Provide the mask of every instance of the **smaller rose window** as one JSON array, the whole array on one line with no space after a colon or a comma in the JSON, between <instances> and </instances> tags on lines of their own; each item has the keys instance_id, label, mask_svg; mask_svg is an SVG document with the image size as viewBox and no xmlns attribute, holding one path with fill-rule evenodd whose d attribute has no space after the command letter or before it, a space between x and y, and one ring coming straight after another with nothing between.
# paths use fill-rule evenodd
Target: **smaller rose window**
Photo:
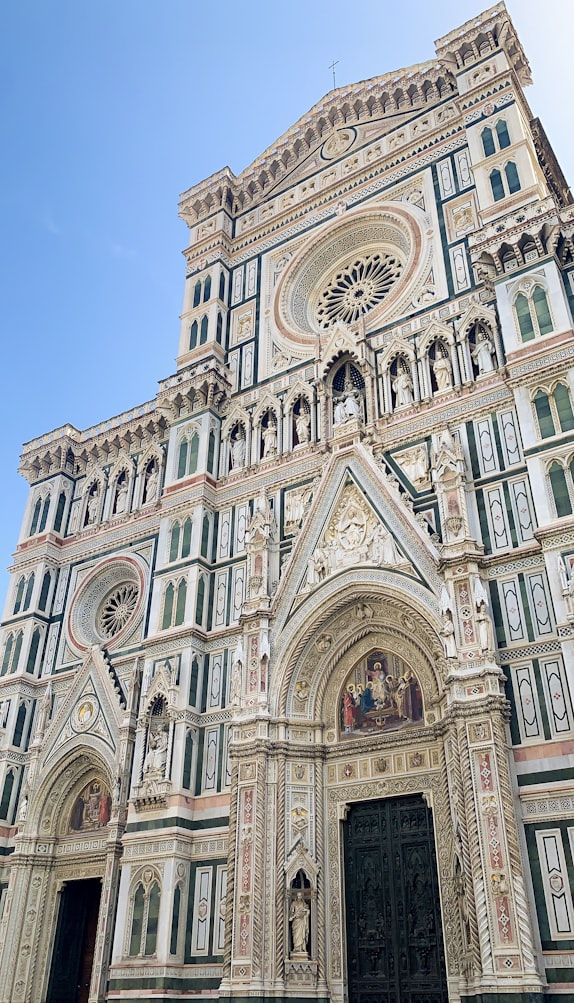
<instances>
[{"instance_id":1,"label":"smaller rose window","mask_svg":"<svg viewBox=\"0 0 574 1003\"><path fill-rule=\"evenodd\" d=\"M326 328L332 323L341 320L348 324L356 322L361 315L370 311L383 300L401 274L402 264L398 257L382 253L372 253L354 261L338 271L332 276L320 295L316 311L317 320L321 327Z\"/></svg>"},{"instance_id":2,"label":"smaller rose window","mask_svg":"<svg viewBox=\"0 0 574 1003\"><path fill-rule=\"evenodd\" d=\"M125 582L111 590L105 598L98 612L97 627L100 633L107 638L111 638L120 632L130 619L136 608L139 596L139 588L135 582Z\"/></svg>"}]
</instances>

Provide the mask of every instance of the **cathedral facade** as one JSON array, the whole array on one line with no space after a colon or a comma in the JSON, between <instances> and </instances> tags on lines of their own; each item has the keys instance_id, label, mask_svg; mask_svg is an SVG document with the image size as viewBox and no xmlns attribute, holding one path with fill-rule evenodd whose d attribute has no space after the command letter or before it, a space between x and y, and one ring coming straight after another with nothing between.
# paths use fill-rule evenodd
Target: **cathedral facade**
<instances>
[{"instance_id":1,"label":"cathedral facade","mask_svg":"<svg viewBox=\"0 0 574 1003\"><path fill-rule=\"evenodd\" d=\"M25 444L20 468L30 485L0 637L0 1003L92 1003L203 998L334 1003L532 1003L548 996L574 997L574 247L574 205L543 129L525 101L530 69L503 2L439 40L433 60L331 92L238 177L226 168L183 194L179 212L189 231L177 372L160 381L156 398L82 432L69 424Z\"/></svg>"}]
</instances>

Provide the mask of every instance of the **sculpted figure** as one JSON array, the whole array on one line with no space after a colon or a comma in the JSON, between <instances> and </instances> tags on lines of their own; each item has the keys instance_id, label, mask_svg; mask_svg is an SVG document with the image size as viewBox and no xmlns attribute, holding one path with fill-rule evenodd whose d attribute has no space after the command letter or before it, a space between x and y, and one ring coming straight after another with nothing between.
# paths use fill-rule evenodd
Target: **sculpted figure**
<instances>
[{"instance_id":1,"label":"sculpted figure","mask_svg":"<svg viewBox=\"0 0 574 1003\"><path fill-rule=\"evenodd\" d=\"M482 651L491 651L493 648L493 643L492 626L490 617L487 611L485 602L481 600L477 607L476 619L478 626L479 643Z\"/></svg>"},{"instance_id":2,"label":"sculpted figure","mask_svg":"<svg viewBox=\"0 0 574 1003\"><path fill-rule=\"evenodd\" d=\"M232 469L236 469L241 467L245 464L246 446L246 442L243 430L240 428L237 433L235 439L232 440L231 451L231 457Z\"/></svg>"},{"instance_id":3,"label":"sculpted figure","mask_svg":"<svg viewBox=\"0 0 574 1003\"><path fill-rule=\"evenodd\" d=\"M93 524L96 520L98 512L99 500L99 494L97 484L88 498L87 509L87 516L86 520L87 524Z\"/></svg>"},{"instance_id":4,"label":"sculpted figure","mask_svg":"<svg viewBox=\"0 0 574 1003\"><path fill-rule=\"evenodd\" d=\"M448 609L443 609L441 634L446 657L449 658L457 658L457 650L454 624L451 611Z\"/></svg>"},{"instance_id":5,"label":"sculpted figure","mask_svg":"<svg viewBox=\"0 0 574 1003\"><path fill-rule=\"evenodd\" d=\"M493 371L495 367L493 361L493 357L495 350L486 328L481 325L477 325L476 332L476 342L471 352L472 357L478 368L479 375Z\"/></svg>"},{"instance_id":6,"label":"sculpted figure","mask_svg":"<svg viewBox=\"0 0 574 1003\"><path fill-rule=\"evenodd\" d=\"M127 510L128 488L127 477L122 481L118 481L116 492L116 496L114 510L114 514L122 514Z\"/></svg>"},{"instance_id":7,"label":"sculpted figure","mask_svg":"<svg viewBox=\"0 0 574 1003\"><path fill-rule=\"evenodd\" d=\"M350 393L346 396L344 403L346 419L360 419L361 415L361 411L359 402L354 394Z\"/></svg>"},{"instance_id":8,"label":"sculpted figure","mask_svg":"<svg viewBox=\"0 0 574 1003\"><path fill-rule=\"evenodd\" d=\"M292 903L289 915L289 921L291 925L291 931L293 948L292 955L304 955L308 957L307 947L307 943L309 931L309 915L310 911L303 897L302 892L298 891Z\"/></svg>"},{"instance_id":9,"label":"sculpted figure","mask_svg":"<svg viewBox=\"0 0 574 1003\"><path fill-rule=\"evenodd\" d=\"M398 406L407 405L413 403L413 384L412 379L409 373L403 369L399 371L392 383L393 390L395 391Z\"/></svg>"},{"instance_id":10,"label":"sculpted figure","mask_svg":"<svg viewBox=\"0 0 574 1003\"><path fill-rule=\"evenodd\" d=\"M263 457L277 454L277 429L275 424L269 423L267 426L262 428L263 446Z\"/></svg>"},{"instance_id":11,"label":"sculpted figure","mask_svg":"<svg viewBox=\"0 0 574 1003\"><path fill-rule=\"evenodd\" d=\"M157 495L159 479L159 472L155 464L147 474L145 488L145 502L154 501Z\"/></svg>"},{"instance_id":12,"label":"sculpted figure","mask_svg":"<svg viewBox=\"0 0 574 1003\"><path fill-rule=\"evenodd\" d=\"M345 401L343 398L339 398L334 405L334 426L338 426L345 423L348 417L345 405Z\"/></svg>"},{"instance_id":13,"label":"sculpted figure","mask_svg":"<svg viewBox=\"0 0 574 1003\"><path fill-rule=\"evenodd\" d=\"M452 386L452 368L450 360L447 356L438 353L433 364L433 370L439 392L448 389Z\"/></svg>"},{"instance_id":14,"label":"sculpted figure","mask_svg":"<svg viewBox=\"0 0 574 1003\"><path fill-rule=\"evenodd\" d=\"M310 441L310 420L309 415L303 411L295 416L295 424L297 436L299 444L300 444Z\"/></svg>"},{"instance_id":15,"label":"sculpted figure","mask_svg":"<svg viewBox=\"0 0 574 1003\"><path fill-rule=\"evenodd\" d=\"M166 730L162 729L159 731L150 731L148 749L144 763L144 774L151 775L158 775L163 776L167 759L167 754L168 736Z\"/></svg>"}]
</instances>

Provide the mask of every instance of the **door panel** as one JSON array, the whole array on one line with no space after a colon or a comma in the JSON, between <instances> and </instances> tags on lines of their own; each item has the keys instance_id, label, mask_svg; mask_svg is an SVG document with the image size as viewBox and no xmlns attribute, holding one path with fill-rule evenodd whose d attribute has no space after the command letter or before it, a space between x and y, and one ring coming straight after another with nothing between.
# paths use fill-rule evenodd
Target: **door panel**
<instances>
[{"instance_id":1,"label":"door panel","mask_svg":"<svg viewBox=\"0 0 574 1003\"><path fill-rule=\"evenodd\" d=\"M354 804L344 825L344 845L349 1003L448 1003L432 817L421 795Z\"/></svg>"},{"instance_id":2,"label":"door panel","mask_svg":"<svg viewBox=\"0 0 574 1003\"><path fill-rule=\"evenodd\" d=\"M101 888L100 880L73 881L66 884L61 893L57 926L47 998L47 1003L87 1003L95 943Z\"/></svg>"}]
</instances>

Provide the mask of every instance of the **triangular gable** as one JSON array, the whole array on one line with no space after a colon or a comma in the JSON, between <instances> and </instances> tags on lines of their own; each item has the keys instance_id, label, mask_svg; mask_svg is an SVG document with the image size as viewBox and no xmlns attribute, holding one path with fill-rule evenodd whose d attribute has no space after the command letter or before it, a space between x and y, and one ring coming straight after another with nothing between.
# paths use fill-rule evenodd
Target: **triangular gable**
<instances>
[{"instance_id":1,"label":"triangular gable","mask_svg":"<svg viewBox=\"0 0 574 1003\"><path fill-rule=\"evenodd\" d=\"M439 555L427 532L421 527L382 468L362 443L336 453L326 467L276 594L274 606L278 624L287 620L293 610L326 581L330 581L343 571L352 568L384 567L402 578L413 579L439 596L443 582L437 571Z\"/></svg>"},{"instance_id":2,"label":"triangular gable","mask_svg":"<svg viewBox=\"0 0 574 1003\"><path fill-rule=\"evenodd\" d=\"M82 741L88 744L95 738L101 740L115 756L118 747L120 723L124 715L125 700L123 691L119 692L117 679L113 678L106 654L95 645L88 654L74 681L57 710L46 732L43 743L42 769L68 744Z\"/></svg>"}]
</instances>

